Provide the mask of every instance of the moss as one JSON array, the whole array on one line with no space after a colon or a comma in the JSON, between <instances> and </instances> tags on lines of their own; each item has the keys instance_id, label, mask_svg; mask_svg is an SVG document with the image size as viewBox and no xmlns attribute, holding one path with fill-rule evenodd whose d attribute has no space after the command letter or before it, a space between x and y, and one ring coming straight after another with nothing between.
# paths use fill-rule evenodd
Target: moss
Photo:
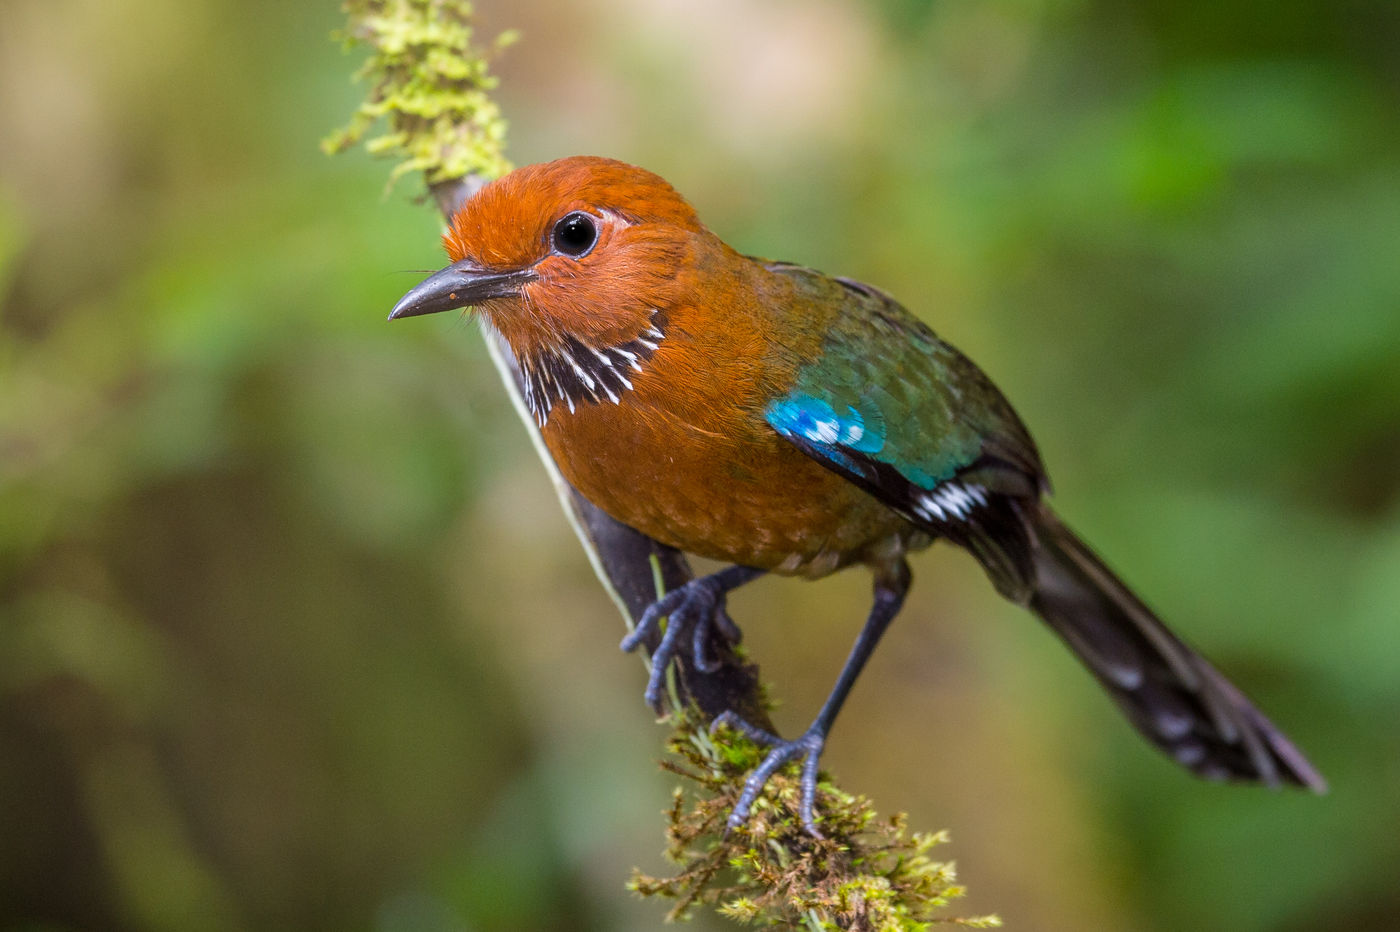
<instances>
[{"instance_id":1,"label":"moss","mask_svg":"<svg viewBox=\"0 0 1400 932\"><path fill-rule=\"evenodd\" d=\"M483 49L473 45L472 5L464 0L350 0L342 6L349 17L347 28L335 35L350 49L367 45L370 56L354 77L370 82L366 99L352 115L349 123L323 140L322 149L333 154L362 143L370 153L399 160L390 175L389 186L408 173L422 172L429 186L471 175L495 179L511 169L504 155L507 124L489 94L498 81L488 72L491 59L519 37L514 31L504 32ZM384 131L376 136L369 133L383 121Z\"/></svg>"},{"instance_id":2,"label":"moss","mask_svg":"<svg viewBox=\"0 0 1400 932\"><path fill-rule=\"evenodd\" d=\"M842 792L825 779L819 784L818 809L823 839L814 838L803 830L799 814L800 790L797 765L786 768L770 780L746 825L727 835L723 828L748 774L766 751L728 728L712 736L698 714L674 714L675 727L662 766L685 782L675 790L669 814L667 858L678 867L673 876L654 877L635 870L628 887L640 895L675 899L668 919L683 919L699 904L714 904L721 915L748 924L791 929L914 932L939 923L984 928L1002 925L996 916L962 917L947 914L948 904L964 894L952 862L935 858L934 850L949 839L946 833L910 833L904 815L880 818L866 797Z\"/></svg>"}]
</instances>

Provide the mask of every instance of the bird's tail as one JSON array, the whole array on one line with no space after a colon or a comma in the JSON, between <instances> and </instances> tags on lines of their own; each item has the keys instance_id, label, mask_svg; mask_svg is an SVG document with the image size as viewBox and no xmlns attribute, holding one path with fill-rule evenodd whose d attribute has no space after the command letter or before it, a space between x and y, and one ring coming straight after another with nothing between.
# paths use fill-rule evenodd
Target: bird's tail
<instances>
[{"instance_id":1,"label":"bird's tail","mask_svg":"<svg viewBox=\"0 0 1400 932\"><path fill-rule=\"evenodd\" d=\"M1305 757L1239 690L1167 628L1047 506L1041 504L1031 521L1036 539L1032 546L1033 581L1027 604L1070 646L1142 734L1186 768L1205 778L1296 784L1323 793L1327 783Z\"/></svg>"}]
</instances>

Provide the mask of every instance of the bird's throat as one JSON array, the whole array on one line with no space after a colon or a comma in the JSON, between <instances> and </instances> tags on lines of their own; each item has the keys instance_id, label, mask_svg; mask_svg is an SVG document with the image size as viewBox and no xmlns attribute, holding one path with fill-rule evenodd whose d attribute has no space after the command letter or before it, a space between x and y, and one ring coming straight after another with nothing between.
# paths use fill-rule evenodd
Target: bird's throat
<instances>
[{"instance_id":1,"label":"bird's throat","mask_svg":"<svg viewBox=\"0 0 1400 932\"><path fill-rule=\"evenodd\" d=\"M559 409L572 415L580 405L620 404L624 395L634 389L633 380L643 373L666 336L665 312L653 310L648 326L634 337L617 344L598 346L572 334L560 334L554 340L514 351L516 363L521 373L526 404L541 429Z\"/></svg>"}]
</instances>

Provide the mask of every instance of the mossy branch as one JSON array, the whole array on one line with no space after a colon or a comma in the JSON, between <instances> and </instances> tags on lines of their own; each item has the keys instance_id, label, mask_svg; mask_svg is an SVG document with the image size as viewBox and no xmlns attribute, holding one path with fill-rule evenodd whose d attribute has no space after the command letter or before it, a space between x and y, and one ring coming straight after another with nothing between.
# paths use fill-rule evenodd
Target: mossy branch
<instances>
[{"instance_id":1,"label":"mossy branch","mask_svg":"<svg viewBox=\"0 0 1400 932\"><path fill-rule=\"evenodd\" d=\"M952 862L933 858L933 849L949 840L946 833L909 833L905 815L880 819L866 797L846 794L824 778L819 787L822 839L813 838L803 828L799 810L802 786L794 766L773 776L743 829L727 835L722 831L748 773L761 762L766 750L727 729L716 735L692 710L670 716L674 729L662 767L682 779L669 812L667 859L679 867L674 875L657 878L635 870L628 887L641 896L665 896L676 901L667 918L681 920L698 904L714 904L721 915L745 923L804 930L868 930L872 932L914 932L938 923L985 929L1002 925L997 916L959 917L945 915L948 903L964 895Z\"/></svg>"},{"instance_id":2,"label":"mossy branch","mask_svg":"<svg viewBox=\"0 0 1400 932\"><path fill-rule=\"evenodd\" d=\"M740 922L795 929L918 930L936 922L981 927L1001 925L997 917L952 918L941 915L949 901L963 895L950 864L929 856L946 835L909 833L903 816L880 820L866 799L837 790L824 773L817 800L824 840L813 838L801 828L797 766L792 764L770 780L744 829L726 835L722 830L748 772L761 761L764 751L733 731L711 735L707 724L728 709L771 731L758 670L726 642L717 638L710 651L721 662L713 673L695 669L683 651L670 685L670 755L661 766L684 780L670 811L667 856L679 869L666 879L635 873L628 887L640 895L675 898L671 918L681 918L698 904L715 904L719 913ZM356 77L369 83L369 93L348 124L322 142L327 153L341 152L361 142L374 155L397 159L388 182L421 171L430 192L447 216L483 183L510 170L504 154L506 123L488 93L497 83L488 70L492 58L518 37L506 31L484 48L473 45L473 9L466 0L350 0L343 5L349 24L337 37L349 48L367 46L370 56ZM524 406L519 374L507 349L488 338L488 347L595 570L631 628L654 598L693 577L681 553L611 519L577 493L558 472ZM385 132L369 136L383 120Z\"/></svg>"},{"instance_id":3,"label":"mossy branch","mask_svg":"<svg viewBox=\"0 0 1400 932\"><path fill-rule=\"evenodd\" d=\"M511 169L503 154L507 125L489 94L498 82L489 72L490 59L519 39L515 31L502 32L485 49L473 45L472 4L448 0L351 0L342 6L348 17L347 29L334 35L349 49L364 43L373 50L370 57L354 78L370 82L370 92L345 126L323 139L322 146L327 153L341 152L362 142L370 153L400 159L390 173L389 186L405 175L420 171L430 186L474 175L492 179ZM381 120L388 126L384 134L365 138Z\"/></svg>"}]
</instances>

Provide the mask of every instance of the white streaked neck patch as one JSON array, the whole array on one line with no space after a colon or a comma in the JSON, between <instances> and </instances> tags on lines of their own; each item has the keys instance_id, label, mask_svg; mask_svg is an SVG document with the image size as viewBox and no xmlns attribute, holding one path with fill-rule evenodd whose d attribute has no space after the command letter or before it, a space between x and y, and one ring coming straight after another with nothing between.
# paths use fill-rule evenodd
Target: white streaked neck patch
<instances>
[{"instance_id":1,"label":"white streaked neck patch","mask_svg":"<svg viewBox=\"0 0 1400 932\"><path fill-rule=\"evenodd\" d=\"M580 404L620 403L622 394L633 389L632 377L641 372L665 337L663 316L654 308L649 326L635 338L615 346L595 347L571 335L564 335L559 343L539 349L531 355L515 357L523 379L526 404L539 426L544 428L555 405L563 405L572 414Z\"/></svg>"}]
</instances>

